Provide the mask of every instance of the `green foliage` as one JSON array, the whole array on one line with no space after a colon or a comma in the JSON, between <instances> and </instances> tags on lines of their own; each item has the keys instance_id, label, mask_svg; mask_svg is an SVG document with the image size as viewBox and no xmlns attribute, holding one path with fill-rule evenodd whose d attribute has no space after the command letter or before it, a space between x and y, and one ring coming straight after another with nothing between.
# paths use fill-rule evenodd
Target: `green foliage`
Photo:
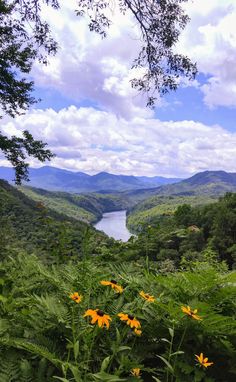
<instances>
[{"instance_id":1,"label":"green foliage","mask_svg":"<svg viewBox=\"0 0 236 382\"><path fill-rule=\"evenodd\" d=\"M234 382L236 372L234 368L236 338L235 309L235 288L236 276L235 272L229 272L221 265L213 266L206 262L192 263L190 270L164 275L153 269L153 263L146 264L145 268L140 267L138 263L118 265L111 263L102 266L99 260L87 261L57 266L44 265L34 256L19 256L3 263L0 272L3 281L1 293L5 297L0 303L1 319L0 323L1 337L0 358L2 367L0 373L1 381L15 381L20 382L31 381L50 382L56 379L63 381L148 381L152 380L185 382L200 381ZM91 320L83 317L86 309L100 309L111 316L112 321L108 330L91 324ZM116 315L121 312L132 314L141 322L142 336L136 336L131 328ZM207 369L196 366L195 355L202 352L215 364ZM108 280L112 278L125 288L122 294L117 293L109 286L100 286L100 280ZM202 320L198 321L181 312L181 306L188 306L197 310ZM138 293L142 290L155 296L155 302L144 301ZM76 290L82 297L82 301L78 304L69 297ZM141 377L131 377L132 368L141 368Z\"/></svg>"},{"instance_id":2,"label":"green foliage","mask_svg":"<svg viewBox=\"0 0 236 382\"><path fill-rule=\"evenodd\" d=\"M170 199L173 203L172 207L176 209L174 214L159 212L159 217L149 216L150 221L145 224L140 225L140 232L135 243L139 256L149 256L152 260L164 261L168 259L175 262L175 266L179 267L181 261L186 260L203 259L206 255L205 251L209 250L213 252L216 259L225 260L231 269L235 266L236 224L236 193L226 193L226 196L220 198L218 202L193 207L188 204L178 205L179 201L174 198ZM134 221L137 227L140 221L136 221L138 215L132 212L128 217L128 222ZM148 215L150 210L143 211ZM137 210L141 206L137 205ZM165 203L162 207L165 208ZM161 209L161 206L156 208Z\"/></svg>"},{"instance_id":3,"label":"green foliage","mask_svg":"<svg viewBox=\"0 0 236 382\"><path fill-rule=\"evenodd\" d=\"M34 140L32 135L28 131L24 131L22 138L14 136L10 138L1 134L0 130L0 149L3 153L5 155L6 159L10 161L15 170L15 183L20 185L22 180L28 180L28 165L25 161L27 155L32 156L36 158L42 162L49 160L55 155L51 153L52 152L44 147L48 144L41 142L43 141Z\"/></svg>"},{"instance_id":4,"label":"green foliage","mask_svg":"<svg viewBox=\"0 0 236 382\"><path fill-rule=\"evenodd\" d=\"M120 196L109 194L100 194L96 193L86 194L74 194L63 192L53 192L35 188L27 187L20 187L19 189L30 198L38 202L42 202L46 207L69 217L85 221L90 223L94 223L101 219L103 213L112 211L126 209L128 202Z\"/></svg>"},{"instance_id":5,"label":"green foliage","mask_svg":"<svg viewBox=\"0 0 236 382\"><path fill-rule=\"evenodd\" d=\"M106 240L105 236L83 222L67 217L47 208L41 203L37 203L29 198L6 182L0 180L0 219L4 225L0 235L0 239L3 245L0 249L1 256L5 256L10 250L25 250L30 253L34 253L43 257L45 261L54 262L62 262L83 256L87 250L90 253L99 253L99 248Z\"/></svg>"},{"instance_id":6,"label":"green foliage","mask_svg":"<svg viewBox=\"0 0 236 382\"><path fill-rule=\"evenodd\" d=\"M148 197L143 202L137 203L134 207L129 209L128 213L127 224L130 230L134 232L140 232L143 225L149 225L147 224L156 225L162 221L164 217L172 216L177 213L178 207L181 211L183 205L189 205L193 207L212 203L216 201L215 196L207 195L206 196L202 194L203 195L191 196L164 196L166 195L161 196L157 195L152 197ZM173 187L173 185L169 186L164 187ZM190 219L189 223L192 224Z\"/></svg>"},{"instance_id":7,"label":"green foliage","mask_svg":"<svg viewBox=\"0 0 236 382\"><path fill-rule=\"evenodd\" d=\"M230 382L235 380L236 330L235 317L236 309L236 272L228 271L226 263L218 262L224 255L231 256L235 253L235 233L234 228L235 194L228 194L218 202L207 206L180 208L177 216L166 216L155 225L143 226L141 233L126 243L122 243L106 238L87 225L48 209L41 202L37 203L2 180L0 187L1 222L6 226L1 232L0 295L0 381L26 382L79 381L87 382L98 381L148 381L153 380L164 382ZM84 313L89 309L98 309L109 315L112 320L107 330L91 323L91 318L85 318ZM125 313L135 317L141 324L142 333L138 336L127 324L119 319L118 313ZM116 293L115 289L100 284L100 280L114 280L125 289L122 293ZM208 368L201 367L195 356L202 353L214 364ZM149 302L140 296L141 290L155 297L155 302ZM70 297L75 291L82 295L82 300L77 303ZM191 314L181 311L183 307L190 306ZM142 370L139 376L132 375L133 369ZM222 212L228 217L229 224L221 217ZM92 201L83 197L82 203ZM193 314L200 316L200 320L194 319ZM66 195L70 201L74 196ZM105 195L103 201L105 207L106 199Z\"/></svg>"}]
</instances>

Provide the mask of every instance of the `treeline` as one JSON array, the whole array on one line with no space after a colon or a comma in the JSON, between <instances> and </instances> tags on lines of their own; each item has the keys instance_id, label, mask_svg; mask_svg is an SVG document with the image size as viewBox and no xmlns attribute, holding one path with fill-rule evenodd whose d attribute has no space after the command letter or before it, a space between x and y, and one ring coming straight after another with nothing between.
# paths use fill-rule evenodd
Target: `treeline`
<instances>
[{"instance_id":1,"label":"treeline","mask_svg":"<svg viewBox=\"0 0 236 382\"><path fill-rule=\"evenodd\" d=\"M227 193L225 196L220 198L218 202L199 207L191 207L188 203L178 207L174 214L168 215L164 214L153 220L149 224L143 225L136 241L136 247L140 255L144 254L153 260L160 262L164 262L169 268L178 267L185 261L196 260L211 256L216 260L220 261L225 260L230 268L235 266L236 262L236 193Z\"/></svg>"}]
</instances>

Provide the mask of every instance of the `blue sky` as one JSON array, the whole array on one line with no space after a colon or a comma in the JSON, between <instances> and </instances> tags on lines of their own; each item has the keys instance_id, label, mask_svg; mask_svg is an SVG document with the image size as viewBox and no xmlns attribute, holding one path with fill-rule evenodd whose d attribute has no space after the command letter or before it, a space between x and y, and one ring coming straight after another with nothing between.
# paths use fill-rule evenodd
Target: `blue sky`
<instances>
[{"instance_id":1,"label":"blue sky","mask_svg":"<svg viewBox=\"0 0 236 382\"><path fill-rule=\"evenodd\" d=\"M48 142L49 148L57 155L50 165L62 168L94 174L101 171L107 171L116 174L185 177L200 171L222 169L230 172L236 172L236 49L236 2L232 0L192 0L184 5L191 19L176 48L178 52L188 55L192 60L197 62L199 73L194 82L181 81L179 89L159 100L154 112L145 107L146 99L130 88L130 81L137 73L131 70L132 61L136 57L141 44L136 37L132 17L127 16L122 18L115 10L113 14L113 25L109 31L108 37L104 40L89 31L85 21L77 18L73 11L76 7L75 2L71 1L56 12L48 8L44 9L44 15L51 25L55 36L59 42L60 48L57 55L50 59L50 63L47 67L35 62L32 74L35 84L35 96L43 100L24 115L12 120L8 117L3 119L1 129L7 134L20 134L25 129L29 129L36 138ZM36 160L29 160L32 166L37 167L41 165ZM0 157L0 165L7 165L6 161Z\"/></svg>"}]
</instances>

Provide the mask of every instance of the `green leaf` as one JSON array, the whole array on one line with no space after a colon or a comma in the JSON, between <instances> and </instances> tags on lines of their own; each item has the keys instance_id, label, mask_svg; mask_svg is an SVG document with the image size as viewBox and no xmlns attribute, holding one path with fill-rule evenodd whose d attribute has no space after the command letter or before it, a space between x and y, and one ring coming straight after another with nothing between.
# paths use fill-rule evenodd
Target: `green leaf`
<instances>
[{"instance_id":1,"label":"green leaf","mask_svg":"<svg viewBox=\"0 0 236 382\"><path fill-rule=\"evenodd\" d=\"M175 337L174 336L174 330L172 328L168 328L171 338Z\"/></svg>"},{"instance_id":2,"label":"green leaf","mask_svg":"<svg viewBox=\"0 0 236 382\"><path fill-rule=\"evenodd\" d=\"M161 359L166 365L172 374L174 373L173 367L171 365L164 357L157 355L157 357Z\"/></svg>"},{"instance_id":3,"label":"green leaf","mask_svg":"<svg viewBox=\"0 0 236 382\"><path fill-rule=\"evenodd\" d=\"M177 351L173 353L172 352L171 357L175 355L184 354L184 351Z\"/></svg>"},{"instance_id":4,"label":"green leaf","mask_svg":"<svg viewBox=\"0 0 236 382\"><path fill-rule=\"evenodd\" d=\"M170 344L171 344L171 340L170 342L169 340L165 338L161 338L161 341L166 342Z\"/></svg>"},{"instance_id":5,"label":"green leaf","mask_svg":"<svg viewBox=\"0 0 236 382\"><path fill-rule=\"evenodd\" d=\"M77 342L75 343L73 349L74 347L74 353L75 361L77 359L79 352L79 341L75 341Z\"/></svg>"},{"instance_id":6,"label":"green leaf","mask_svg":"<svg viewBox=\"0 0 236 382\"><path fill-rule=\"evenodd\" d=\"M121 346L119 347L117 352L119 352L127 350L131 350L131 347L127 346Z\"/></svg>"},{"instance_id":7,"label":"green leaf","mask_svg":"<svg viewBox=\"0 0 236 382\"><path fill-rule=\"evenodd\" d=\"M56 379L57 379L63 382L70 382L70 380L68 380L68 379L55 376L52 377Z\"/></svg>"},{"instance_id":8,"label":"green leaf","mask_svg":"<svg viewBox=\"0 0 236 382\"><path fill-rule=\"evenodd\" d=\"M152 375L152 379L153 379L157 382L161 382L161 380L153 376Z\"/></svg>"},{"instance_id":9,"label":"green leaf","mask_svg":"<svg viewBox=\"0 0 236 382\"><path fill-rule=\"evenodd\" d=\"M106 373L106 372L103 371L95 374L92 374L92 376L96 379L94 380L99 380L105 382L115 382L126 381L126 379L122 379L118 376Z\"/></svg>"},{"instance_id":10,"label":"green leaf","mask_svg":"<svg viewBox=\"0 0 236 382\"><path fill-rule=\"evenodd\" d=\"M101 372L105 371L107 368L109 364L111 357L109 356L107 357L103 360L103 361L101 365Z\"/></svg>"},{"instance_id":11,"label":"green leaf","mask_svg":"<svg viewBox=\"0 0 236 382\"><path fill-rule=\"evenodd\" d=\"M83 382L81 379L81 378L78 368L76 366L70 365L69 367L73 375L76 382Z\"/></svg>"}]
</instances>

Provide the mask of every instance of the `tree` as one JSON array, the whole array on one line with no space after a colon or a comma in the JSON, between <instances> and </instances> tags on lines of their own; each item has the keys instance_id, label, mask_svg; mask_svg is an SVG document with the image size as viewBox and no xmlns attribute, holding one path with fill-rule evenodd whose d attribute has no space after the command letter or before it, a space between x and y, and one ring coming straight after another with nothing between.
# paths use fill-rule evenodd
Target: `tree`
<instances>
[{"instance_id":1,"label":"tree","mask_svg":"<svg viewBox=\"0 0 236 382\"><path fill-rule=\"evenodd\" d=\"M76 12L78 16L88 17L89 30L97 32L104 38L111 23L109 15L109 10L114 3L118 6L122 14L131 13L140 31L142 46L137 58L133 64L133 68L141 68L145 71L141 78L134 78L131 82L132 87L147 94L147 105L153 107L156 99L155 93L163 95L171 90L176 90L182 76L193 79L197 72L195 64L190 61L188 57L175 53L174 48L178 40L181 31L186 25L189 20L182 7L182 3L189 0L117 0L113 2L109 0L78 0ZM30 73L34 61L38 60L46 64L48 55L57 53L57 44L52 38L49 24L42 19L41 12L41 5L46 4L56 9L60 8L60 0L0 0L0 104L4 113L14 117L22 113L37 101L31 96L33 88L33 82L25 77ZM24 138L6 138L0 133L0 148L15 167L16 173L16 179L18 183L27 178L27 170L28 166L25 162L26 158L22 151L16 149L16 141L27 154L33 156L42 161L53 157L49 150L44 151L45 144L39 141L34 141L32 136L28 139L28 132L24 132ZM35 150L36 146L40 150Z\"/></svg>"},{"instance_id":2,"label":"tree","mask_svg":"<svg viewBox=\"0 0 236 382\"><path fill-rule=\"evenodd\" d=\"M15 183L19 185L22 180L28 180L28 163L26 163L26 155L35 157L42 162L46 160L50 160L54 155L50 150L45 149L46 143L41 142L43 141L34 140L32 135L28 131L24 131L22 138L14 136L10 138L1 134L0 135L0 148L3 152L5 156L11 163L15 169Z\"/></svg>"},{"instance_id":3,"label":"tree","mask_svg":"<svg viewBox=\"0 0 236 382\"><path fill-rule=\"evenodd\" d=\"M140 39L142 43L141 49L136 59L133 64L133 68L141 68L145 70L144 75L139 78L135 78L131 81L132 87L148 95L147 106L154 106L156 98L155 94L156 90L161 96L172 90L176 90L179 84L181 75L193 80L197 72L196 64L191 62L189 58L174 52L174 48L181 32L185 27L189 19L180 5L189 0L118 0L116 1L122 14L131 13L141 33ZM77 15L88 17L90 30L99 33L102 37L106 36L107 30L111 24L111 21L107 15L107 10L111 8L114 3L109 0L78 0L78 6Z\"/></svg>"}]
</instances>

